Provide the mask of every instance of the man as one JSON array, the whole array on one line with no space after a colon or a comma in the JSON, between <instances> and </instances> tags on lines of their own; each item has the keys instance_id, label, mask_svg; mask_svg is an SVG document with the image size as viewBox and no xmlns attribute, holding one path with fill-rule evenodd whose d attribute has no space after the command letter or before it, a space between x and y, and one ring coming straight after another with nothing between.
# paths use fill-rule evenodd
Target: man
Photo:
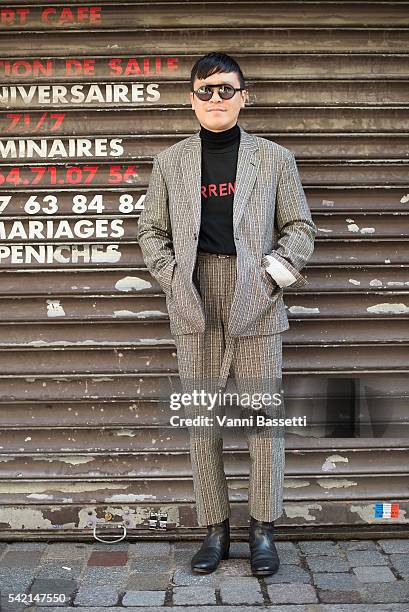
<instances>
[{"instance_id":1,"label":"man","mask_svg":"<svg viewBox=\"0 0 409 612\"><path fill-rule=\"evenodd\" d=\"M169 314L171 332L176 343L179 374L185 390L204 389L208 392L223 391L231 368L239 391L275 391L281 379L282 349L281 333L289 327L282 293L286 286L301 287L307 283L300 271L312 255L317 229L311 218L292 151L272 141L249 134L237 124L239 112L245 105L247 94L244 77L238 63L227 54L212 52L199 59L192 68L190 100L201 130L154 156L151 178L138 228L138 238L147 268L163 288ZM227 484L223 466L221 424L216 417L224 414L223 401L213 408L211 425L189 427L190 449L198 522L207 528L207 535L191 563L194 572L208 573L216 569L221 559L229 556L229 525L230 511ZM275 427L244 427L250 454L249 501L251 567L255 575L274 574L280 566L274 542L274 522L282 513L284 458L284 437ZM192 404L184 409L190 417L209 415L209 406ZM277 417L277 408L272 401L263 414ZM241 412L248 416L256 411L247 405Z\"/></svg>"}]
</instances>

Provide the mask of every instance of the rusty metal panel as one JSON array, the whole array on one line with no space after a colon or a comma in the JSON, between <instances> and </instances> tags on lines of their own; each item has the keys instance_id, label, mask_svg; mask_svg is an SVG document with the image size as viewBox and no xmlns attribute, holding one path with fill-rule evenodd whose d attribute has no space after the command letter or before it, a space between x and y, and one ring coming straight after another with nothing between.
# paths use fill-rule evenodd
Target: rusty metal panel
<instances>
[{"instance_id":1,"label":"rusty metal panel","mask_svg":"<svg viewBox=\"0 0 409 612\"><path fill-rule=\"evenodd\" d=\"M108 134L113 136L130 135L148 135L157 136L169 132L171 125L173 134L188 134L197 130L197 123L192 116L192 109L183 106L186 100L182 100L179 107L171 108L123 108L119 110L100 108L99 110L87 109L83 111L69 109L63 112L61 108L49 113L45 111L33 111L29 113L16 113L11 117L9 111L0 110L0 124L3 128L2 134L6 133L11 136L40 137L53 135L56 131L59 136L104 136ZM352 133L356 139L362 134L370 135L385 132L401 135L409 130L409 118L407 110L404 106L389 106L385 108L378 106L324 106L319 108L311 106L278 106L273 103L267 107L248 107L239 122L245 130L261 134L282 131L284 124L289 134L304 132L311 134L325 133L333 138L339 134Z\"/></svg>"},{"instance_id":2,"label":"rusty metal panel","mask_svg":"<svg viewBox=\"0 0 409 612\"><path fill-rule=\"evenodd\" d=\"M200 55L175 53L171 56L155 55L138 55L107 57L76 54L74 59L55 56L47 57L23 57L15 56L0 60L0 77L7 79L7 84L32 82L37 83L55 81L95 82L99 80L122 81L134 81L136 77L139 82L155 80L160 81L187 78L193 65ZM311 55L302 53L283 54L258 52L255 56L240 52L235 54L248 80L258 82L266 79L279 80L314 80L320 78L331 80L341 78L371 80L376 78L391 79L406 79L409 75L409 68L406 54L395 53L380 55L368 53L316 53Z\"/></svg>"},{"instance_id":3,"label":"rusty metal panel","mask_svg":"<svg viewBox=\"0 0 409 612\"><path fill-rule=\"evenodd\" d=\"M103 2L99 6L67 7L55 8L41 2L29 7L23 8L21 4L9 3L7 10L0 11L0 29L14 30L48 30L73 28L77 29L100 28L122 29L127 28L154 28L165 27L176 23L182 29L190 29L198 26L212 28L220 26L226 16L226 6L224 2L213 2L211 12L203 2L188 1L189 11L183 10L183 4L176 2L161 3L160 10L155 10L155 3L133 2L121 3ZM396 3L370 3L344 2L342 11L332 2L324 2L310 4L287 2L235 2L234 11L228 13L231 27L255 26L260 28L260 15L265 26L273 26L277 28L295 26L302 22L304 26L327 27L358 27L367 26L388 27L409 26L409 2L400 2L400 11L396 11Z\"/></svg>"},{"instance_id":4,"label":"rusty metal panel","mask_svg":"<svg viewBox=\"0 0 409 612\"><path fill-rule=\"evenodd\" d=\"M188 450L177 453L157 453L153 456L143 452L113 454L109 456L101 454L72 454L56 456L52 454L30 455L9 455L9 461L0 463L0 474L2 479L13 479L24 473L26 478L35 479L53 478L66 481L72 479L87 481L92 473L95 480L114 479L118 477L124 479L130 476L153 479L162 477L183 478L192 477ZM348 450L333 452L327 449L323 450L286 450L286 473L288 477L308 477L312 475L353 477L356 475L369 476L373 473L389 475L406 473L404 467L409 460L408 449L372 450ZM249 459L248 451L244 449L233 452L226 452L224 461L226 474L230 476L248 476ZM289 479L289 492L292 487ZM66 466L70 466L69 473Z\"/></svg>"},{"instance_id":5,"label":"rusty metal panel","mask_svg":"<svg viewBox=\"0 0 409 612\"><path fill-rule=\"evenodd\" d=\"M46 275L42 273L40 264L33 265L31 271L23 270L17 266L6 266L3 260L3 269L0 273L0 296L4 298L10 295L21 297L29 296L66 296L107 295L121 299L122 295L132 293L143 296L162 295L160 287L146 271L132 266L136 262L129 262L129 268L123 268L123 263L114 269L106 267L93 270L82 267L79 262L75 268L60 270L55 266L51 269L51 263ZM357 249L357 242L347 243L342 251L338 250L338 268L334 268L330 259L325 261L324 257L316 265L307 267L308 286L301 292L288 288L285 296L298 295L306 295L310 293L343 292L352 290L355 295L363 290L368 290L378 296L380 291L387 292L405 290L409 285L405 263L405 252L400 257L398 245L393 245L396 251L386 250L390 243L385 242L382 246L386 251L378 251L378 258L364 264L364 256L369 257L368 250ZM352 264L347 255L347 248L352 244L359 257L359 263ZM382 254L387 258L394 254L396 263L386 262L382 258ZM335 244L326 243L328 259Z\"/></svg>"},{"instance_id":6,"label":"rusty metal panel","mask_svg":"<svg viewBox=\"0 0 409 612\"><path fill-rule=\"evenodd\" d=\"M120 144L123 152L120 160L131 161L149 161L154 155L189 136L188 132L177 137L169 135L137 135L129 136L121 134L117 139L87 137L84 148L76 147L74 139L66 138L35 137L29 138L0 138L0 154L10 162L17 161L43 161L47 155L49 161L58 160L63 152L67 160L80 162L84 160L85 155L91 154L90 160L96 161L95 153L100 146ZM283 134L278 132L274 134L261 132L259 135L294 151L299 160L320 159L326 160L365 159L393 160L400 159L407 154L407 136L401 134L361 136L357 140L355 135L337 135L336 141L330 134ZM103 195L109 197L110 193L106 188ZM382 190L382 186L377 186L378 191ZM401 203L397 199L397 206Z\"/></svg>"},{"instance_id":7,"label":"rusty metal panel","mask_svg":"<svg viewBox=\"0 0 409 612\"><path fill-rule=\"evenodd\" d=\"M131 427L116 426L107 424L97 433L95 427L84 424L81 428L67 427L56 427L50 428L42 427L32 428L24 433L16 429L11 429L9 441L3 431L0 436L1 442L7 444L9 459L15 455L24 456L30 455L36 460L46 455L52 455L57 460L62 457L66 463L76 463L76 456L86 454L94 461L94 457L135 454L135 461L153 461L153 454L186 454L188 450L188 433L186 428L178 428L172 433L168 418L167 426L140 426L135 424ZM391 444L392 437L383 439L378 437L374 443L370 438L362 437L356 440L349 438L338 438L302 436L289 434L286 449L294 453L319 449L331 456L333 451L342 452L344 448L356 453L358 449L365 449L366 454L361 454L362 461L370 462L371 448L380 448L384 454L394 449L406 449L409 436L399 437ZM225 439L226 454L247 451L243 432L227 428ZM315 470L305 458L306 463L302 475L306 471L316 476ZM400 474L406 473L407 466L404 462L401 466ZM136 478L141 474L137 471L133 474ZM172 461L170 458L169 469L169 476L171 476L170 466ZM368 464L367 471L373 475ZM326 470L318 472L326 475ZM106 403L105 410L110 409ZM311 455L307 452L306 459ZM69 477L69 471L65 476Z\"/></svg>"},{"instance_id":8,"label":"rusty metal panel","mask_svg":"<svg viewBox=\"0 0 409 612\"><path fill-rule=\"evenodd\" d=\"M225 48L228 40L228 49L231 54L244 52L242 40L246 40L246 52L250 54L282 52L304 52L349 53L368 53L369 48L373 54L394 53L407 53L409 34L408 27L369 27L364 24L355 28L342 27L336 28L300 28L298 24L290 27L264 27L261 15L259 27L248 28L245 23L240 29L240 37L232 36L232 29L221 26L214 29L199 27L184 28L172 27L165 28L122 29L115 32L115 55L150 54L176 54L184 51L205 54L211 48ZM50 55L62 57L75 57L83 55L112 55L112 40L110 34L94 28L91 36L84 36L80 31L72 30L26 32L19 39L19 52L21 56L45 57ZM15 32L5 32L0 38L0 57L12 57L16 56L15 39Z\"/></svg>"},{"instance_id":9,"label":"rusty metal panel","mask_svg":"<svg viewBox=\"0 0 409 612\"><path fill-rule=\"evenodd\" d=\"M32 244L52 238L57 242L66 242L68 236L72 241L83 240L88 241L96 238L101 238L101 242L106 242L110 238L122 238L129 241L135 236L137 229L137 220L128 216L121 216L120 221L116 216L114 220L107 218L82 216L81 221L68 219L64 217L53 220L38 214L35 224L31 219L24 219L16 221L14 217L4 217L0 224L0 234L4 242L15 239L16 235L21 241L28 241ZM352 215L348 213L317 213L314 217L318 230L318 237L334 240L342 238L360 236L369 239L406 237L409 224L409 213L403 211L398 217L392 213L372 214L367 213L361 214L359 212Z\"/></svg>"},{"instance_id":10,"label":"rusty metal panel","mask_svg":"<svg viewBox=\"0 0 409 612\"><path fill-rule=\"evenodd\" d=\"M0 427L5 428L19 428L35 423L37 428L56 427L69 429L78 426L78 417L80 416L85 427L117 427L129 426L130 422L144 428L166 427L169 423L169 403L161 400L139 400L115 398L99 398L92 401L87 398L78 401L67 399L61 400L56 396L45 403L41 399L13 401L3 399L0 414ZM386 397L394 425L407 422L407 397L397 392L395 396ZM293 436L289 434L286 444L286 450L291 449L298 453L300 448L315 450L320 440L311 436ZM374 443L370 437L363 437L350 441L342 439L334 439L327 435L322 441L325 445L349 446L369 449ZM314 405L309 397L310 413L324 421L327 398L314 399ZM373 406L371 415L377 426L384 425L386 417L384 407L385 402ZM387 450L388 445L392 444L393 448L406 445L404 440L400 438L397 442L385 441L384 436L376 442ZM291 379L288 375L284 376L288 385L293 387L296 373L300 376L305 374L305 367L299 365L297 373L293 368ZM303 397L288 398L288 405L292 413L299 409ZM358 397L357 386L350 383L351 397ZM240 439L240 448L245 451L246 445L244 440ZM167 454L170 462L177 449L176 445L171 454ZM367 452L363 460L370 461L372 456ZM150 452L143 449L137 452L148 454ZM308 461L305 465L306 470L310 470ZM154 461L156 455L150 457L150 461ZM346 394L342 398L338 392L341 400L345 400ZM126 454L125 448L120 452ZM47 382L46 378L40 382ZM226 410L230 415L230 408ZM235 410L231 409L232 416ZM330 382L334 384L333 377ZM57 454L54 459L58 460Z\"/></svg>"},{"instance_id":11,"label":"rusty metal panel","mask_svg":"<svg viewBox=\"0 0 409 612\"><path fill-rule=\"evenodd\" d=\"M178 538L195 539L203 535L203 528L198 528L193 504L183 501L176 505L150 501L145 504L121 503L97 505L94 503L77 505L73 504L55 505L49 502L44 504L28 502L21 506L11 505L0 509L0 526L4 538L19 538L26 539L28 531L33 539L50 538L50 531L55 539L76 540L79 534L92 540L92 529L95 519L112 514L112 521L127 524L128 533L144 538L163 539L164 535L162 530L152 533L147 527L151 511L166 515L168 522L166 538L170 540ZM329 500L294 502L284 501L283 515L280 519L281 526L277 531L277 539L309 539L334 537L350 539L352 527L354 536L368 538L391 537L390 519L374 518L374 507L379 498L351 503L347 500ZM242 503L232 500L231 505L232 513L231 522L233 526L238 525L244 526L233 531L233 538L245 538L247 534L248 509L246 502ZM409 503L403 499L400 503L401 511L397 519L394 533L407 537ZM122 530L112 527L111 531L112 535L122 534ZM306 531L306 524L313 528Z\"/></svg>"},{"instance_id":12,"label":"rusty metal panel","mask_svg":"<svg viewBox=\"0 0 409 612\"><path fill-rule=\"evenodd\" d=\"M108 347L115 343L112 336L116 337L118 345L131 347L148 346L153 349L159 345L174 345L167 322L131 322L118 320L114 322L94 322L88 326L86 339L80 326L63 321L56 323L39 323L34 326L29 323L25 323L1 326L0 348L27 348L76 347L80 348L97 347ZM409 342L409 329L406 312L402 315L395 318L384 316L372 319L358 319L348 320L348 325L342 325L339 320L318 320L296 317L292 322L291 328L285 332L285 339L288 344L331 344L358 342L375 343Z\"/></svg>"},{"instance_id":13,"label":"rusty metal panel","mask_svg":"<svg viewBox=\"0 0 409 612\"><path fill-rule=\"evenodd\" d=\"M151 371L159 374L176 373L177 366L175 348L158 346L153 352L152 347L138 349L121 347L120 352L115 348L87 347L79 349L74 347L33 349L25 350L8 348L0 352L0 369L3 376L10 376L21 370L28 376L44 374L79 374L86 371L92 361L92 372L98 376L107 372L116 373L143 373L148 363ZM321 372L326 363L333 373L372 372L409 371L407 363L408 343L389 343L350 345L334 344L314 345L288 344L284 337L283 346L283 372L292 373ZM142 409L138 402L138 423L143 421L139 411ZM149 419L156 419L151 409L148 413ZM61 412L56 411L57 421L64 416ZM384 361L386 351L389 359ZM36 410L41 410L37 405Z\"/></svg>"},{"instance_id":14,"label":"rusty metal panel","mask_svg":"<svg viewBox=\"0 0 409 612\"><path fill-rule=\"evenodd\" d=\"M18 505L37 500L43 504L45 500L50 504L103 504L121 504L138 500L148 502L152 500L175 505L181 501L194 502L193 489L190 479L183 478L175 479L160 478L154 481L150 479L140 479L129 476L124 478L116 477L107 481L97 479L93 481L63 481L47 479L23 482L0 482L0 506ZM317 503L328 498L328 492L334 501L360 502L375 499L382 488L385 476L366 476L354 475L354 478L314 477L302 477L287 479L284 484L286 501ZM407 499L409 491L408 477L392 474L388 474L388 499ZM246 502L248 484L247 479L236 476L228 478L229 498L233 501Z\"/></svg>"},{"instance_id":15,"label":"rusty metal panel","mask_svg":"<svg viewBox=\"0 0 409 612\"><path fill-rule=\"evenodd\" d=\"M19 83L0 87L0 109L12 109L18 112L26 108L28 99L32 110L51 109L51 110L74 109L80 104L81 108L94 108L100 105L106 108L126 108L136 104L141 108L160 108L164 106L169 108L190 107L189 99L187 95L188 83L183 81L174 82L164 81L160 83L139 83L101 82L95 83L59 83L58 86ZM384 80L381 87L378 81L358 80L350 81L340 79L332 83L331 88L325 87L326 81L299 80L297 82L276 80L272 81L248 82L249 92L249 106L260 106L269 107L272 101L280 106L329 105L349 105L352 98L355 104L374 106L391 106L404 104L407 100L407 83L403 80Z\"/></svg>"},{"instance_id":16,"label":"rusty metal panel","mask_svg":"<svg viewBox=\"0 0 409 612\"><path fill-rule=\"evenodd\" d=\"M146 269L134 237L155 154L199 129L188 102L190 68L200 55L221 46L237 58L249 82L250 104L240 115L241 127L293 150L318 231L315 254L304 271L309 284L301 290L287 289L284 296L291 328L283 334L284 384L287 413L308 417L310 430L287 429L284 514L279 524L291 534L298 527L390 527L392 522L374 517L374 503L384 500L397 501L402 509L394 525L408 525L408 336L409 290L407 98L409 31L409 2L234 2L234 8L220 1L202 2L77 2L25 0L0 9L0 532L5 535L73 536L92 533L93 520L107 511L136 534L146 537L150 511L161 511L168 516L168 534L189 538L196 525L186 429L169 426L169 393L178 387L176 353L162 291ZM242 432L225 431L225 460L236 530L246 525L248 453ZM226 9L229 13L229 28L223 27Z\"/></svg>"},{"instance_id":17,"label":"rusty metal panel","mask_svg":"<svg viewBox=\"0 0 409 612\"><path fill-rule=\"evenodd\" d=\"M49 268L61 268L61 262L68 268L88 268L98 263L106 268L118 262L121 267L143 267L143 261L139 247L135 247L135 242L122 239L116 243L109 242L106 238L84 242L78 237L65 242L59 241L45 242L44 237L41 243L31 244L20 240L4 242L1 258L3 269L21 269L23 263L27 269L43 268L45 262ZM317 265L333 267L334 260L340 266L348 266L356 269L358 275L361 265L384 266L385 283L394 282L394 278L389 272L394 266L407 265L409 254L409 242L405 240L384 239L374 240L364 236L360 238L335 240L321 238L317 239L314 254L305 271L306 277ZM155 284L153 280L143 283L138 276L130 278L125 274L122 284L119 280L117 290L126 291L147 289ZM374 274L369 286L378 289L384 285ZM408 280L405 273L403 283Z\"/></svg>"},{"instance_id":18,"label":"rusty metal panel","mask_svg":"<svg viewBox=\"0 0 409 612\"><path fill-rule=\"evenodd\" d=\"M164 296L147 297L145 292L138 297L130 296L93 296L77 295L73 297L60 297L56 295L52 299L26 298L5 298L0 301L0 320L10 322L41 322L46 316L49 321L68 320L78 321L131 320L152 322L169 320ZM333 293L329 303L327 293L294 293L290 293L286 296L287 314L290 319L348 318L385 318L405 316L409 311L409 296L397 287L388 293L374 291L369 295L360 295L360 302L356 305L356 293L352 291L347 294Z\"/></svg>"},{"instance_id":19,"label":"rusty metal panel","mask_svg":"<svg viewBox=\"0 0 409 612\"><path fill-rule=\"evenodd\" d=\"M108 162L82 162L75 164L63 163L59 160L51 164L39 162L33 166L28 164L2 165L2 182L6 188L15 190L26 189L37 185L41 188L54 189L58 192L62 187L73 190L83 186L120 187L145 185L149 180L151 165L146 162L138 162L138 164L118 163L114 165ZM364 162L306 162L300 161L298 165L303 182L307 185L343 185L347 183L361 187L363 184L376 186L381 185L406 186L409 166L409 162L399 163L394 160L389 161L379 160L368 165ZM104 142L104 148L110 152L116 150L116 143L110 148L106 147ZM118 206L123 203L118 195Z\"/></svg>"}]
</instances>

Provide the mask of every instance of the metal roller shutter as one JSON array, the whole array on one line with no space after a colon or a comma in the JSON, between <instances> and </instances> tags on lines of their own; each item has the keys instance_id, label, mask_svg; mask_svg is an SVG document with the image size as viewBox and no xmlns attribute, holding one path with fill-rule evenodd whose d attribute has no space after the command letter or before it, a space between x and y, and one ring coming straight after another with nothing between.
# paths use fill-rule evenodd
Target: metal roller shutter
<instances>
[{"instance_id":1,"label":"metal roller shutter","mask_svg":"<svg viewBox=\"0 0 409 612\"><path fill-rule=\"evenodd\" d=\"M306 415L314 430L288 432L286 447L285 511L280 520L281 533L313 536L328 529L342 534L342 528L389 530L392 525L404 532L409 521L408 353L409 349L408 142L409 2L157 2L44 3L29 0L0 7L0 151L0 253L0 528L3 537L75 538L91 535L95 526L111 525L114 533L125 523L131 535L160 536L162 532L148 529L150 517L162 517L170 537L191 537L196 525L186 431L169 426L169 407L163 400L177 378L176 358L163 293L145 269L135 234L154 154L199 129L186 93L192 64L204 53L221 48L238 60L248 81L251 102L238 119L244 129L278 142L294 151L313 216L319 229L314 256L307 268L308 286L284 293L291 327L284 335L284 384L287 413ZM225 456L236 532L246 525L248 457L245 441L225 432ZM398 515L392 519L375 516L375 503L399 503Z\"/></svg>"}]
</instances>

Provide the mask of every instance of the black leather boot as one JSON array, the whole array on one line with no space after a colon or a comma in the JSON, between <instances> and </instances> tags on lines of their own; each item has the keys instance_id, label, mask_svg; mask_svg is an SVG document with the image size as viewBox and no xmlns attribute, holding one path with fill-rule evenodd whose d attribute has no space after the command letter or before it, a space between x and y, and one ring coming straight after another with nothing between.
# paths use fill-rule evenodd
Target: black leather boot
<instances>
[{"instance_id":1,"label":"black leather boot","mask_svg":"<svg viewBox=\"0 0 409 612\"><path fill-rule=\"evenodd\" d=\"M258 576L270 575L276 573L279 568L279 559L274 541L274 522L269 522L259 521L250 516L249 544L250 548L250 558L252 573Z\"/></svg>"},{"instance_id":2,"label":"black leather boot","mask_svg":"<svg viewBox=\"0 0 409 612\"><path fill-rule=\"evenodd\" d=\"M221 523L207 526L208 532L203 542L201 547L192 558L191 563L192 570L197 573L210 573L217 569L221 559L228 559L229 555L230 540L229 517Z\"/></svg>"}]
</instances>

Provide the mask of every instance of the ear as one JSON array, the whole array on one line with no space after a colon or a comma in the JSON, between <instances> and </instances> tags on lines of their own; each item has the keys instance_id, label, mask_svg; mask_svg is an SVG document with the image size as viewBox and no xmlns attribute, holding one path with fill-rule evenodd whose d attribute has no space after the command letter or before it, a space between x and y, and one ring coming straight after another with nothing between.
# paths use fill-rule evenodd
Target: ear
<instances>
[{"instance_id":1,"label":"ear","mask_svg":"<svg viewBox=\"0 0 409 612\"><path fill-rule=\"evenodd\" d=\"M189 93L191 105L192 110L194 110L194 94L191 92Z\"/></svg>"}]
</instances>

